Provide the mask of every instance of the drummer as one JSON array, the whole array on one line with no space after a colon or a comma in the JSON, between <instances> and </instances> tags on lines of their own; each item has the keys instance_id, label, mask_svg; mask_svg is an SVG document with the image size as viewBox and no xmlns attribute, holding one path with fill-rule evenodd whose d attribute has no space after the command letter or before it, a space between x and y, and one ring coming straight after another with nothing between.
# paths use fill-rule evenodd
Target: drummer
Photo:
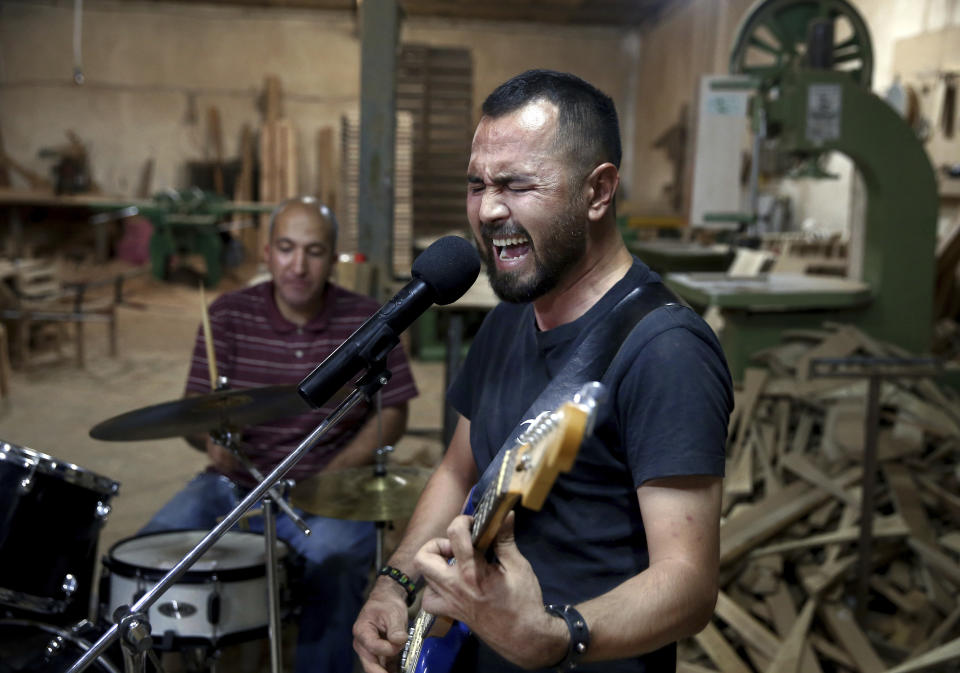
<instances>
[{"instance_id":1,"label":"drummer","mask_svg":"<svg viewBox=\"0 0 960 673\"><path fill-rule=\"evenodd\" d=\"M283 201L272 214L265 259L272 279L219 297L209 308L217 372L226 377L231 388L245 388L298 383L379 308L375 301L328 282L336 257L337 223L332 211L310 196ZM286 514L277 514L277 534L305 559L304 579L305 595L294 596L301 608L295 670L351 673L353 660L351 627L362 603L362 595L374 558L376 544L374 523L303 516L313 533L306 537ZM358 405L286 474L297 482L316 473L359 466L372 462L376 447L395 443L406 429L407 401L418 394L402 347L395 348L387 358L392 377L381 393L379 417L367 404ZM229 450L205 436L190 442L209 455L210 465L160 510L140 532L190 528L210 529L257 483ZM264 475L292 451L332 410L332 406L317 411L244 429L241 448ZM187 395L210 393L210 373L202 329L197 337L186 387ZM251 530L262 531L262 518L251 519Z\"/></svg>"}]
</instances>

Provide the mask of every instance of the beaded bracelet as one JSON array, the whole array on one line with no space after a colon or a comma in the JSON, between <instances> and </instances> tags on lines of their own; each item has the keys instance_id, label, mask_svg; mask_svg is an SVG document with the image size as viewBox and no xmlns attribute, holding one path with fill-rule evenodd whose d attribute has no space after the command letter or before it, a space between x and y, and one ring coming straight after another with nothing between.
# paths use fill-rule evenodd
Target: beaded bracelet
<instances>
[{"instance_id":1,"label":"beaded bracelet","mask_svg":"<svg viewBox=\"0 0 960 673\"><path fill-rule=\"evenodd\" d=\"M406 605L411 606L416 599L416 595L420 588L420 584L415 582L407 575L397 568L385 564L377 573L378 576L386 576L397 582L406 591Z\"/></svg>"},{"instance_id":2,"label":"beaded bracelet","mask_svg":"<svg viewBox=\"0 0 960 673\"><path fill-rule=\"evenodd\" d=\"M570 641L565 657L557 666L557 670L564 673L574 670L589 647L590 637L587 625L581 614L572 605L565 605L561 606L549 604L544 607L548 613L561 618L565 621L570 633Z\"/></svg>"}]
</instances>

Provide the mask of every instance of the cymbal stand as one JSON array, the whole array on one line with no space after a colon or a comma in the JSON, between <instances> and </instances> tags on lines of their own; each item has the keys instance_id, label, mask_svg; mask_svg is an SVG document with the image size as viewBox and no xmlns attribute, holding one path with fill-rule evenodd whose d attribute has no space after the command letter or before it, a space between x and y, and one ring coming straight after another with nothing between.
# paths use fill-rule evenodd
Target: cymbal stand
<instances>
[{"instance_id":1,"label":"cymbal stand","mask_svg":"<svg viewBox=\"0 0 960 673\"><path fill-rule=\"evenodd\" d=\"M378 570L382 567L383 561L383 556L385 532L388 526L392 525L392 521L375 521L376 533L375 569ZM394 447L389 445L380 447L375 450L374 475L378 477L387 475L386 462L387 454L394 452Z\"/></svg>"},{"instance_id":2,"label":"cymbal stand","mask_svg":"<svg viewBox=\"0 0 960 673\"><path fill-rule=\"evenodd\" d=\"M338 422L361 401L370 400L373 394L388 382L390 374L383 361L378 361L354 383L355 389L289 454L254 488L192 549L151 588L129 608L121 607L114 616L116 621L78 660L73 663L66 673L81 673L119 637L128 638L134 623L142 623L144 632L148 637L151 631L146 618L149 607L231 528L236 524L246 511L263 498L268 492L328 431L331 426ZM134 615L137 619L126 619L130 615ZM121 635L121 623L125 627Z\"/></svg>"},{"instance_id":3,"label":"cymbal stand","mask_svg":"<svg viewBox=\"0 0 960 673\"><path fill-rule=\"evenodd\" d=\"M282 649L281 626L279 602L279 583L277 569L276 546L277 539L276 530L276 518L275 505L271 490L267 492L262 501L264 520L264 529L266 548L268 602L269 611L268 630L268 637L270 645L270 651L271 673L282 673ZM305 530L305 534L309 534L309 530Z\"/></svg>"},{"instance_id":4,"label":"cymbal stand","mask_svg":"<svg viewBox=\"0 0 960 673\"><path fill-rule=\"evenodd\" d=\"M243 450L240 441L232 431L223 429L210 432L214 441L221 446L228 449L257 481L261 482L266 478L255 466ZM277 506L300 528L304 535L310 535L311 531L306 523L292 508L287 502L279 488L275 486L270 488L269 492Z\"/></svg>"},{"instance_id":5,"label":"cymbal stand","mask_svg":"<svg viewBox=\"0 0 960 673\"><path fill-rule=\"evenodd\" d=\"M268 598L268 637L270 648L271 673L282 673L282 626L280 612L280 591L276 553L277 536L276 531L276 507L280 508L300 528L304 535L310 535L311 531L306 523L289 505L278 488L274 485L267 492L262 501ZM249 473L261 483L265 478L248 457L235 433L228 430L221 429L210 433L215 442L230 450Z\"/></svg>"}]
</instances>

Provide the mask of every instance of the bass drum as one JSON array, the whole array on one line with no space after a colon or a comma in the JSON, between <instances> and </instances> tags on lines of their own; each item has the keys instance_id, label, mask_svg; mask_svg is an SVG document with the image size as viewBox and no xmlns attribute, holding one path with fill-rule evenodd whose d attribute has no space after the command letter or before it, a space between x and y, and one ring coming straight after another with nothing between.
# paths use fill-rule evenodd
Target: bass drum
<instances>
[{"instance_id":1,"label":"bass drum","mask_svg":"<svg viewBox=\"0 0 960 673\"><path fill-rule=\"evenodd\" d=\"M9 620L0 620L0 673L62 673L68 669L91 647L91 643L79 635L87 629L82 626L66 629L47 624L25 620ZM102 656L94 660L86 670L96 673L119 673L118 669Z\"/></svg>"},{"instance_id":2,"label":"bass drum","mask_svg":"<svg viewBox=\"0 0 960 673\"><path fill-rule=\"evenodd\" d=\"M162 650L209 644L216 647L260 638L266 635L269 618L265 539L262 535L248 532L228 531L185 573L158 598L147 612L155 647ZM103 560L104 572L100 590L103 619L111 622L118 607L133 605L207 535L208 531L189 530L151 533L124 539L113 545ZM278 597L283 595L286 584L287 544L277 539Z\"/></svg>"}]
</instances>

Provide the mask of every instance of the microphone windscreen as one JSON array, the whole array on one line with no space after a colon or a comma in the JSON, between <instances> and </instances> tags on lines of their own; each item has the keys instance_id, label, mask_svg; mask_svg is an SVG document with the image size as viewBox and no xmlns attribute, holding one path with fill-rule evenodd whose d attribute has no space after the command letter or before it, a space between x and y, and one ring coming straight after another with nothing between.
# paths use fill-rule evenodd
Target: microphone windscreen
<instances>
[{"instance_id":1,"label":"microphone windscreen","mask_svg":"<svg viewBox=\"0 0 960 673\"><path fill-rule=\"evenodd\" d=\"M437 297L435 303L443 305L456 301L471 287L478 277L480 269L480 258L472 243L461 237L451 235L440 238L432 244L416 258L412 266L412 275L426 283L433 289Z\"/></svg>"}]
</instances>

